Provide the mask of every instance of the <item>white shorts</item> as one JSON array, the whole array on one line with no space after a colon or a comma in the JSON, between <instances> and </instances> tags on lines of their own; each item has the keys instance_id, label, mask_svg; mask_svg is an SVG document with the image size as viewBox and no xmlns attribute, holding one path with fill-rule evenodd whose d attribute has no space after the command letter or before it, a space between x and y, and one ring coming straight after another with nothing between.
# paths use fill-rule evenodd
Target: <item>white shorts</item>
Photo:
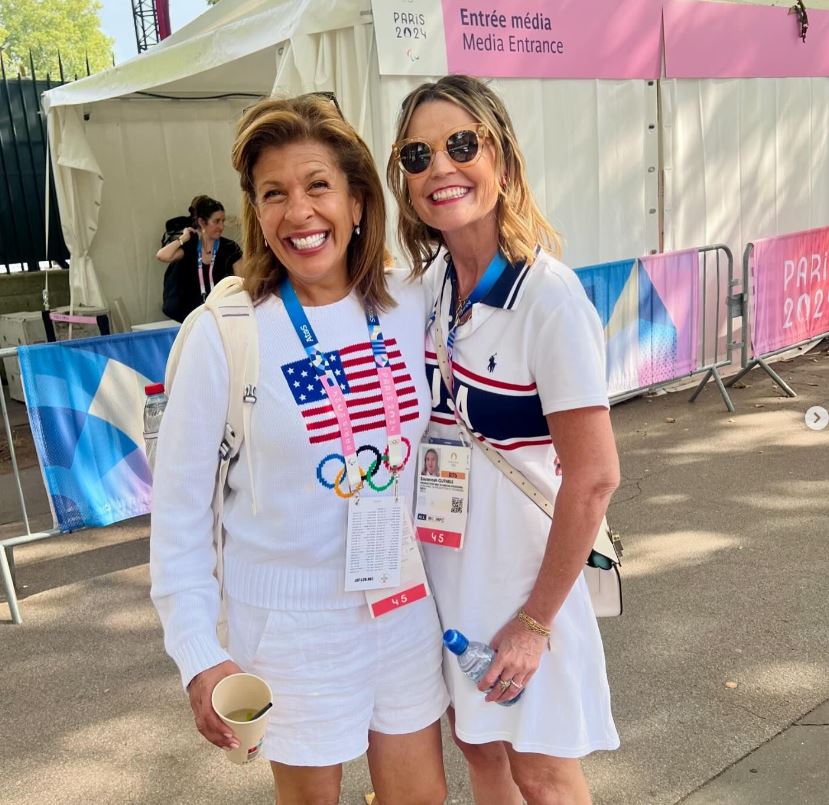
<instances>
[{"instance_id":1,"label":"white shorts","mask_svg":"<svg viewBox=\"0 0 829 805\"><path fill-rule=\"evenodd\" d=\"M267 680L275 698L262 751L269 760L293 766L325 766L341 763L362 755L368 747L368 730L389 734L405 734L419 731L439 719L446 709L449 700L441 670L442 652L441 631L432 597L372 620L365 606L352 609L296 612L263 609L228 598L229 653L242 668Z\"/></svg>"}]
</instances>

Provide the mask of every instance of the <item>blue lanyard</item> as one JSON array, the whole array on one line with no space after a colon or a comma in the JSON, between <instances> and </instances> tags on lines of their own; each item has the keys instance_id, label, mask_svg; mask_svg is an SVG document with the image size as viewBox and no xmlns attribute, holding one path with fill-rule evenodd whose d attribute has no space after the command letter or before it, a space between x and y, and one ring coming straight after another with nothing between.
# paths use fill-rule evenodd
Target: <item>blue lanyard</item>
<instances>
[{"instance_id":1,"label":"blue lanyard","mask_svg":"<svg viewBox=\"0 0 829 805\"><path fill-rule=\"evenodd\" d=\"M199 278L200 290L203 302L207 296L207 290L204 282L202 256L202 244L200 235L197 244L197 267ZM213 275L219 244L218 239L213 242L212 255L209 276L209 281L210 291L213 287Z\"/></svg>"},{"instance_id":2,"label":"blue lanyard","mask_svg":"<svg viewBox=\"0 0 829 805\"><path fill-rule=\"evenodd\" d=\"M486 297L508 266L508 260L499 250L489 264L483 275L479 279L474 288L466 300L454 323L453 331L475 303L481 301ZM450 271L455 272L454 263L447 266L447 275Z\"/></svg>"},{"instance_id":3,"label":"blue lanyard","mask_svg":"<svg viewBox=\"0 0 829 805\"><path fill-rule=\"evenodd\" d=\"M505 271L509 264L502 252L498 251L492 259L465 302L459 314L454 317L452 330L456 329L459 323L474 305L485 298ZM434 321L439 309L445 289L446 281L455 270L450 258L445 272L441 289L434 304L432 313L427 324L427 329Z\"/></svg>"},{"instance_id":4,"label":"blue lanyard","mask_svg":"<svg viewBox=\"0 0 829 805\"><path fill-rule=\"evenodd\" d=\"M457 315L450 311L451 324L446 340L446 344L450 367L450 379L454 379L451 373L452 367L453 348L457 330L461 322L473 305L485 298L503 274L510 263L499 249L469 295ZM439 307L443 297L447 280L455 270L451 259L446 270L440 292L435 303L427 328L432 324L439 313Z\"/></svg>"},{"instance_id":5,"label":"blue lanyard","mask_svg":"<svg viewBox=\"0 0 829 805\"><path fill-rule=\"evenodd\" d=\"M289 279L285 278L280 284L279 293L294 328L318 376L323 380L328 377L329 383L339 385L336 381L327 358L318 346L318 340ZM369 337L376 366L381 369L389 364L387 350L378 315L374 309L369 307L365 313Z\"/></svg>"}]
</instances>

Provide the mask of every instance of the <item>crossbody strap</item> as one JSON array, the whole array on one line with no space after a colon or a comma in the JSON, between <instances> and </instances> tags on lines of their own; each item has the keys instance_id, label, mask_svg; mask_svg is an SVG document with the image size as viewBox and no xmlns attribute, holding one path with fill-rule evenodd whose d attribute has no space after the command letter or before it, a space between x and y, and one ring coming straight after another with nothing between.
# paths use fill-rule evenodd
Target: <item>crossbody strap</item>
<instances>
[{"instance_id":1,"label":"crossbody strap","mask_svg":"<svg viewBox=\"0 0 829 805\"><path fill-rule=\"evenodd\" d=\"M497 469L502 473L552 520L554 512L554 505L526 476L507 461L495 450L475 436L458 414L455 405L455 417L459 425L466 433L470 441L477 446ZM614 564L620 564L620 550L617 549L618 539L614 538L605 518L603 518L595 539L593 550ZM434 321L435 344L441 375L448 391L453 387L450 371L448 355L438 314Z\"/></svg>"}]
</instances>

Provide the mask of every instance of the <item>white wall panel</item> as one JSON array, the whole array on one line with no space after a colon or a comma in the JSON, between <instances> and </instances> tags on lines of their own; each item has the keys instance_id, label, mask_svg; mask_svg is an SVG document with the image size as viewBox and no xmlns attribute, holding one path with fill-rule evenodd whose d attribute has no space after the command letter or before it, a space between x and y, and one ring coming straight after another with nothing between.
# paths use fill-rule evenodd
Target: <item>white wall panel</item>
<instances>
[{"instance_id":1,"label":"white wall panel","mask_svg":"<svg viewBox=\"0 0 829 805\"><path fill-rule=\"evenodd\" d=\"M829 225L829 78L792 78L786 79L676 80L662 81L663 127L665 142L665 250L670 250L717 242L727 242L739 259L745 246L752 239Z\"/></svg>"},{"instance_id":2,"label":"white wall panel","mask_svg":"<svg viewBox=\"0 0 829 805\"><path fill-rule=\"evenodd\" d=\"M99 103L90 108L86 129L87 137L105 178L98 232L90 252L106 299L122 298L134 323L161 318L162 282L165 266L154 259L166 219L185 214L192 197L203 192L223 202L228 216L227 237L238 238L239 190L238 179L229 162L234 130L241 108L250 103L250 99L212 101L116 100Z\"/></svg>"}]
</instances>

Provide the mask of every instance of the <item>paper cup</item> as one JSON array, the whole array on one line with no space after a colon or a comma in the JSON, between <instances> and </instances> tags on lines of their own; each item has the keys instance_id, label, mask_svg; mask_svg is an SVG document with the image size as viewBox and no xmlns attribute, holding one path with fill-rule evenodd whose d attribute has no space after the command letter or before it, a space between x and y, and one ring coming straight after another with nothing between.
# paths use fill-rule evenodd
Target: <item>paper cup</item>
<instances>
[{"instance_id":1,"label":"paper cup","mask_svg":"<svg viewBox=\"0 0 829 805\"><path fill-rule=\"evenodd\" d=\"M233 731L241 746L226 753L229 759L235 764L245 764L258 757L266 729L270 709L254 721L247 720L249 716L257 712L273 700L271 691L266 682L257 676L246 673L238 673L223 678L215 687L212 694L212 706L221 719Z\"/></svg>"}]
</instances>

